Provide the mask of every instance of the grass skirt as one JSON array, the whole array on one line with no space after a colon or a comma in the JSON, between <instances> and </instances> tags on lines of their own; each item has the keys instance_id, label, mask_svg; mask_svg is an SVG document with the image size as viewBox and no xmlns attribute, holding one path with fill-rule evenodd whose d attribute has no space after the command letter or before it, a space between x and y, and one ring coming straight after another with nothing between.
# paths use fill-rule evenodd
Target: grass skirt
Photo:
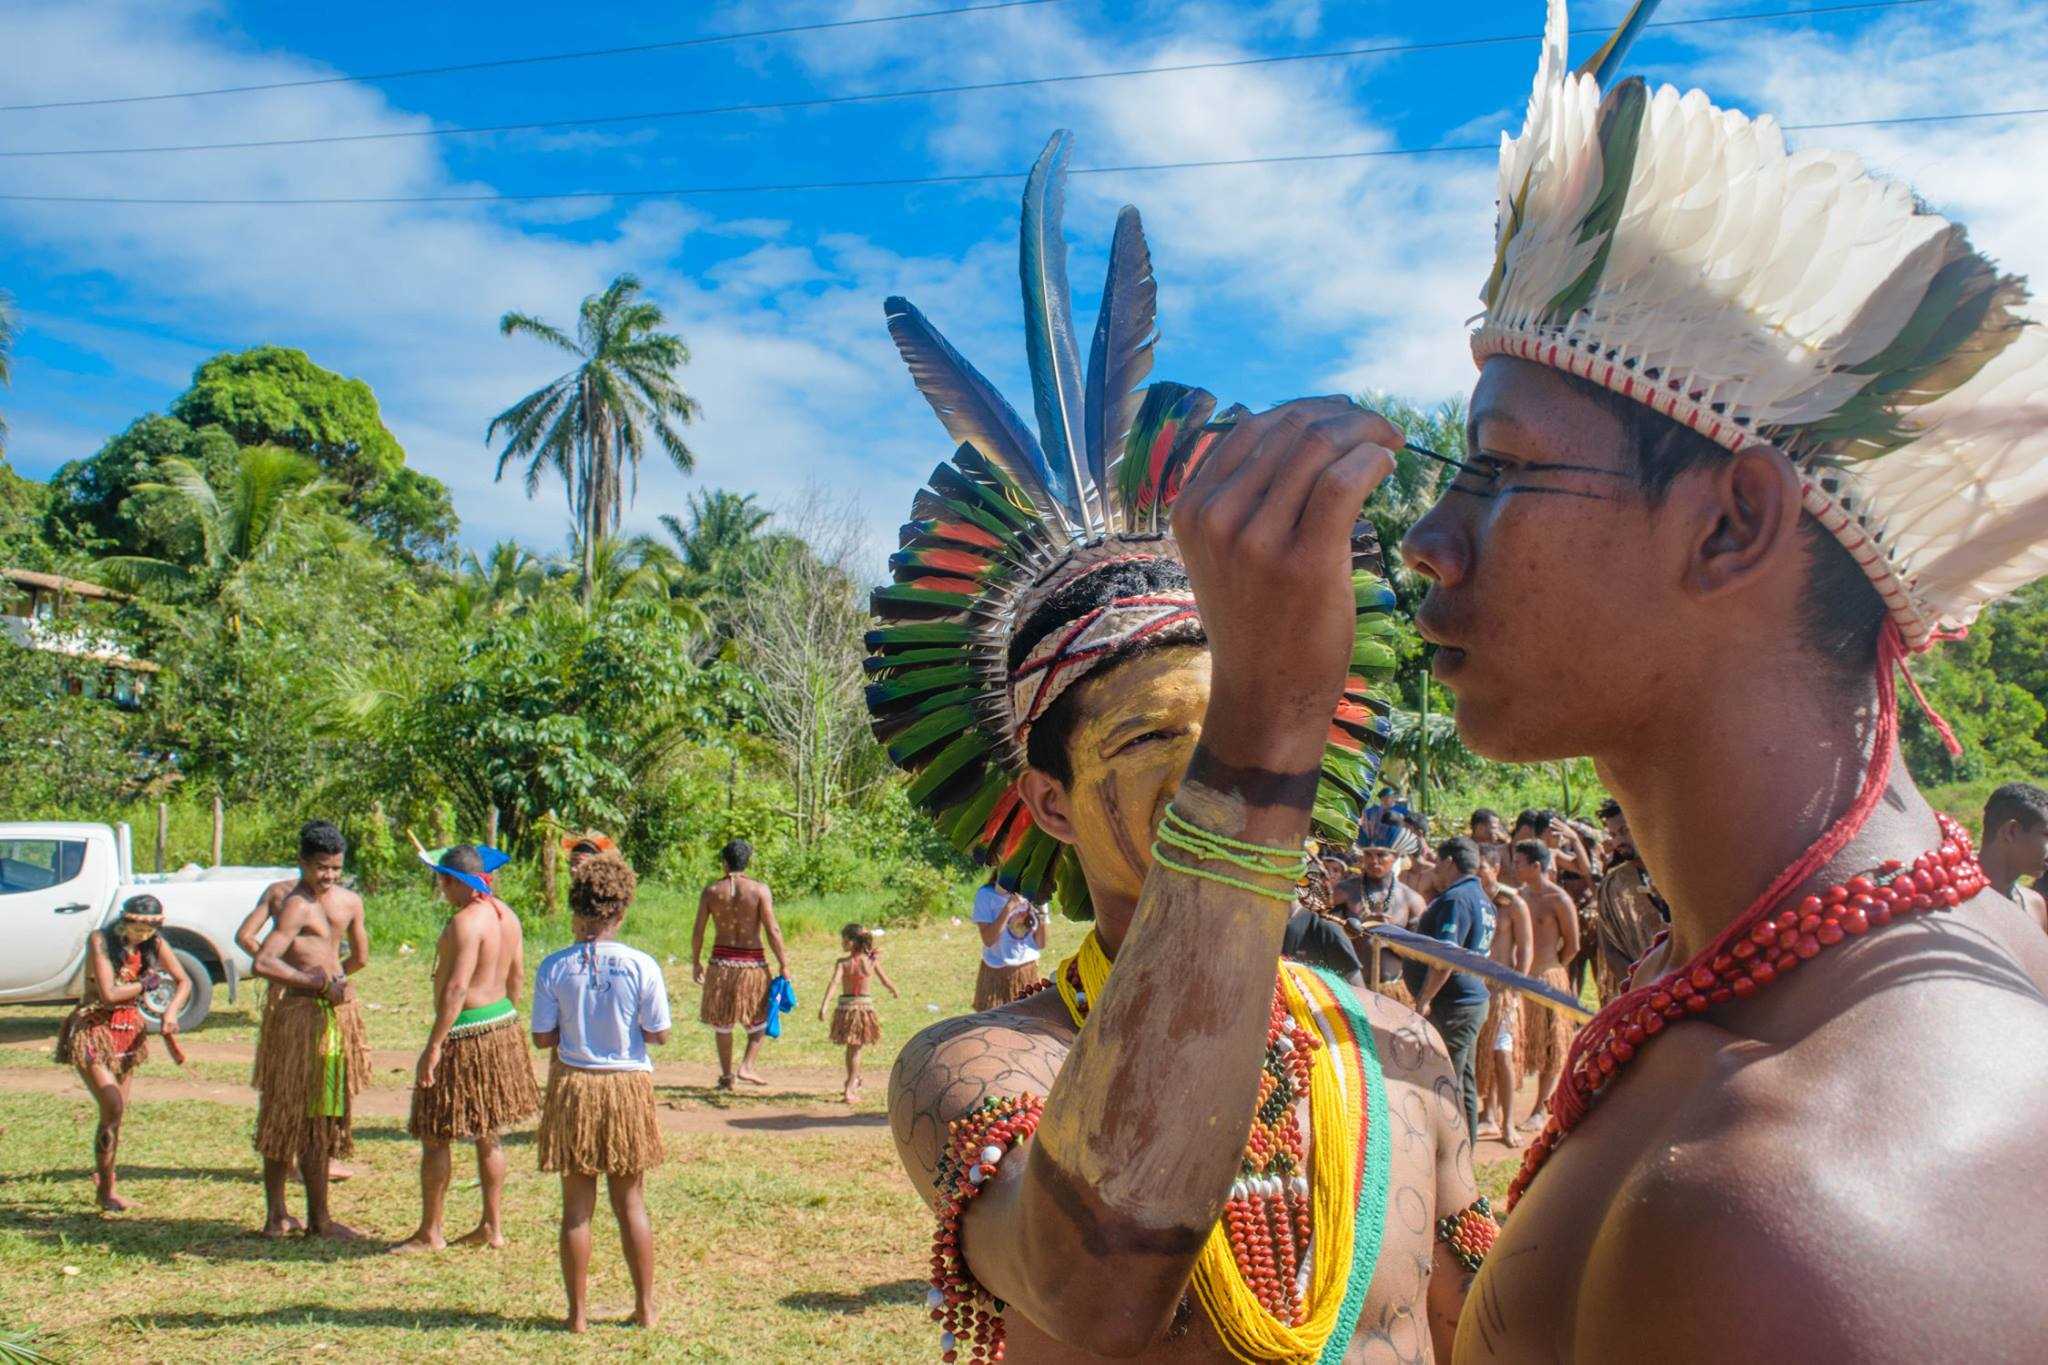
<instances>
[{"instance_id":1,"label":"grass skirt","mask_svg":"<svg viewBox=\"0 0 2048 1365\"><path fill-rule=\"evenodd\" d=\"M106 1007L98 1004L79 1004L67 1016L60 1026L55 1053L56 1062L72 1066L91 1084L90 1069L96 1065L106 1065L117 1082L129 1075L148 1057L146 1029L140 1012L131 1006Z\"/></svg>"},{"instance_id":2,"label":"grass skirt","mask_svg":"<svg viewBox=\"0 0 2048 1365\"><path fill-rule=\"evenodd\" d=\"M262 988L262 998L259 1011L259 1027L252 1066L251 1086L260 1088L266 1064L266 1047L272 1035L271 1022L276 1001L282 996L284 988L264 979L261 984Z\"/></svg>"},{"instance_id":3,"label":"grass skirt","mask_svg":"<svg viewBox=\"0 0 2048 1365\"><path fill-rule=\"evenodd\" d=\"M881 1036L881 1029L877 1012L871 999L864 997L842 998L835 1010L830 1024L829 1039L832 1044L868 1046L878 1042Z\"/></svg>"},{"instance_id":4,"label":"grass skirt","mask_svg":"<svg viewBox=\"0 0 2048 1365\"><path fill-rule=\"evenodd\" d=\"M531 1052L517 1015L508 1015L502 1024L466 1036L449 1038L443 1045L433 1087L413 1089L408 1130L415 1139L442 1144L498 1134L533 1117L540 1108L540 1095L532 1073Z\"/></svg>"},{"instance_id":5,"label":"grass skirt","mask_svg":"<svg viewBox=\"0 0 2048 1365\"><path fill-rule=\"evenodd\" d=\"M1522 1045L1527 1056L1521 1064L1530 1070L1542 1070L1549 1067L1561 1068L1576 1031L1576 1024L1563 1014L1538 1004L1525 997L1522 1001ZM1567 994L1574 994L1566 967L1548 968L1540 974L1540 980Z\"/></svg>"},{"instance_id":6,"label":"grass skirt","mask_svg":"<svg viewBox=\"0 0 2048 1365\"><path fill-rule=\"evenodd\" d=\"M312 1112L320 1096L327 1017L322 1000L274 989L266 1006L259 1051L261 1063L254 1082L260 1098L253 1147L269 1160L296 1162L309 1153L316 1159L348 1156L353 1150L351 1105L368 1072L367 1038L361 1012L352 990L332 1011L339 1035L344 1082L340 1088L341 1112L337 1115L316 1115Z\"/></svg>"},{"instance_id":7,"label":"grass skirt","mask_svg":"<svg viewBox=\"0 0 2048 1365\"><path fill-rule=\"evenodd\" d=\"M978 969L974 995L974 1009L978 1012L1009 1003L1019 998L1042 980L1037 961L1033 960L1006 968L994 968L983 962Z\"/></svg>"},{"instance_id":8,"label":"grass skirt","mask_svg":"<svg viewBox=\"0 0 2048 1365\"><path fill-rule=\"evenodd\" d=\"M644 1070L600 1071L570 1067L555 1059L551 1064L536 1143L541 1171L630 1177L662 1164L666 1154L656 1116L652 1072Z\"/></svg>"},{"instance_id":9,"label":"grass skirt","mask_svg":"<svg viewBox=\"0 0 2048 1365\"><path fill-rule=\"evenodd\" d=\"M766 1024L770 976L764 963L713 958L707 968L700 1000L699 1022L715 1029L758 1031Z\"/></svg>"}]
</instances>

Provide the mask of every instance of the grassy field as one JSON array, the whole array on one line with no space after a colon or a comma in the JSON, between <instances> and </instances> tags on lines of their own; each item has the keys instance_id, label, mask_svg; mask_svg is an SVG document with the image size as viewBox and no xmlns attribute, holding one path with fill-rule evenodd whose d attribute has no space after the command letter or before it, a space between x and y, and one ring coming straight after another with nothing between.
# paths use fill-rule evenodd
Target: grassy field
<instances>
[{"instance_id":1,"label":"grassy field","mask_svg":"<svg viewBox=\"0 0 2048 1365\"><path fill-rule=\"evenodd\" d=\"M695 1022L686 915L654 902L625 935L666 962L680 1028L662 1055L662 1099L676 1117L706 1120L667 1135L669 1162L649 1177L648 1199L656 1221L663 1325L651 1334L601 1322L581 1341L556 1330L561 1301L554 1245L558 1186L536 1171L529 1134L512 1136L505 1251L384 1258L380 1241L348 1248L254 1238L261 1209L248 1104L154 1098L136 1104L123 1136L123 1191L141 1207L116 1219L92 1210L88 1162L94 1111L81 1088L29 1093L9 1088L53 1074L46 1049L61 1010L0 1012L0 1127L0 1327L37 1330L55 1358L236 1361L342 1353L369 1360L461 1355L466 1360L609 1357L719 1361L923 1360L933 1351L920 1277L931 1224L900 1174L880 1115L882 1086L896 1047L926 1021L967 1010L978 943L972 924L936 923L887 935L884 962L905 997L880 1001L885 1037L870 1059L868 1096L854 1115L835 1103L839 1055L814 1017L819 991L838 946L829 925L854 916L852 904L792 906L790 952L802 1004L766 1054L770 1092L729 1098L707 1090L712 1043ZM410 1055L427 1028L432 921L421 907L385 904L373 904L373 964L358 980L378 1057L371 1083L391 1111L410 1082ZM358 1121L357 1178L336 1189L337 1215L383 1240L404 1236L417 1217L416 1152L397 1117L367 1117ZM253 993L191 1036L200 1080L240 1085L248 1069L238 1055L253 1042ZM632 1302L608 1213L599 1213L592 1290L594 1318L623 1318ZM449 1232L465 1231L477 1214L475 1179L458 1163ZM544 922L531 928L530 965L567 930ZM1482 1184L1498 1193L1511 1171L1504 1165L1482 1172ZM159 1051L144 1078L175 1073ZM1060 924L1054 948L1077 941L1079 929Z\"/></svg>"}]
</instances>

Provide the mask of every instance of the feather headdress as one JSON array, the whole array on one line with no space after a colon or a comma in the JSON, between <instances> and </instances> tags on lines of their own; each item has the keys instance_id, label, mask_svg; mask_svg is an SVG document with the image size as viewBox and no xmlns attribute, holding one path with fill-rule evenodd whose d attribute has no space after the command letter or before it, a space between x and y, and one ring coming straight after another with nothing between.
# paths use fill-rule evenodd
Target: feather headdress
<instances>
[{"instance_id":1,"label":"feather headdress","mask_svg":"<svg viewBox=\"0 0 2048 1365\"><path fill-rule=\"evenodd\" d=\"M1602 89L1653 0L1641 0L1610 44L1576 72L1566 64L1566 3L1550 0L1545 40L1523 130L1501 146L1496 261L1481 294L1486 309L1471 340L1476 360L1506 354L1561 369L1643 403L1736 452L1759 445L1783 453L1803 476L1805 506L1863 565L1910 649L1970 624L1982 606L2048 572L2048 331L2019 315L2028 291L1971 247L1965 228L1927 210L1905 185L1877 177L1849 153L1789 150L1775 121L1715 107L1702 91L1649 90L1639 78Z\"/></svg>"},{"instance_id":2,"label":"feather headdress","mask_svg":"<svg viewBox=\"0 0 2048 1365\"><path fill-rule=\"evenodd\" d=\"M1070 133L1052 137L1027 180L1023 204L1021 268L1028 361L1040 433L1035 438L1015 411L912 305L898 297L885 301L888 326L921 391L959 448L919 492L891 563L893 583L874 592L867 698L876 731L894 761L915 775L908 794L932 813L956 847L1000 868L1006 881L1036 900L1057 889L1070 913L1085 914L1086 896L1074 855L1037 828L1016 787L1028 761L1010 647L1018 630L1057 589L1114 560L1179 557L1170 532L1170 509L1185 479L1226 428L1209 424L1216 400L1201 390L1164 382L1144 387L1156 338L1156 286L1138 212L1126 206L1117 219L1100 309L1085 369L1072 322L1061 219ZM1348 841L1377 774L1390 708L1367 690L1394 664L1394 600L1369 522L1362 522L1353 557L1359 629L1352 676L1333 720L1315 812L1319 830ZM1191 601L1165 608L1177 627L1195 620ZM1162 639L1200 638L1197 627L1158 636Z\"/></svg>"}]
</instances>

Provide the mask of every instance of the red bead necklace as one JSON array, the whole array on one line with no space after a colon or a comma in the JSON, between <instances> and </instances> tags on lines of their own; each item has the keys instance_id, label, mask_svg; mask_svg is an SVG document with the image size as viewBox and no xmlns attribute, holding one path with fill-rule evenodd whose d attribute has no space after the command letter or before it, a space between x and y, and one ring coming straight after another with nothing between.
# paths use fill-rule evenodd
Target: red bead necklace
<instances>
[{"instance_id":1,"label":"red bead necklace","mask_svg":"<svg viewBox=\"0 0 2048 1365\"><path fill-rule=\"evenodd\" d=\"M1907 865L1895 859L1757 921L1738 936L1724 935L1695 958L1641 991L1633 987L1634 966L1624 981L1622 994L1581 1033L1550 1103L1550 1115L1542 1132L1533 1140L1509 1192L1510 1211L1547 1160L1626 1065L1666 1026L1704 1015L1714 1007L1749 998L1830 947L1910 914L1953 908L1982 892L1988 884L1965 830L1948 816L1937 814L1944 842Z\"/></svg>"}]
</instances>

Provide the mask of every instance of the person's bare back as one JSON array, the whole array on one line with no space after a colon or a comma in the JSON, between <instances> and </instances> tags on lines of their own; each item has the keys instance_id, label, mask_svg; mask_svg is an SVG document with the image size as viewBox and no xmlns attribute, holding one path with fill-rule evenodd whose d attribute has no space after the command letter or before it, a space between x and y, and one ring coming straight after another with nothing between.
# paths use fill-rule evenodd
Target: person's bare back
<instances>
[{"instance_id":1,"label":"person's bare back","mask_svg":"<svg viewBox=\"0 0 2048 1365\"><path fill-rule=\"evenodd\" d=\"M1437 1036L1416 1012L1374 991L1356 991L1371 1027L1385 1080L1391 1155L1383 1240L1353 1340L1343 1359L1348 1365L1440 1359L1431 1338L1448 1348L1468 1275L1448 1260L1434 1238L1436 1217L1471 1203L1470 1150L1449 1061ZM1077 1034L1056 992L1045 991L1009 1005L930 1026L911 1040L900 1054L890 1081L890 1118L899 1156L922 1197L933 1203L936 1159L948 1123L989 1096L1049 1093ZM1167 1337L1130 1360L1224 1365L1234 1360L1190 1296ZM1005 1359L1023 1365L1078 1365L1103 1359L1055 1339L1012 1306Z\"/></svg>"},{"instance_id":2,"label":"person's bare back","mask_svg":"<svg viewBox=\"0 0 2048 1365\"><path fill-rule=\"evenodd\" d=\"M714 943L716 947L760 951L763 946L763 911L770 903L766 885L741 873L730 873L705 886L700 898L700 909L709 915L714 926Z\"/></svg>"},{"instance_id":3,"label":"person's bare back","mask_svg":"<svg viewBox=\"0 0 2048 1365\"><path fill-rule=\"evenodd\" d=\"M494 897L480 895L448 918L437 946L436 982L437 996L452 987L458 973L462 973L462 1009L473 1009L505 999L518 1000L523 972L523 933L517 915Z\"/></svg>"}]
</instances>

